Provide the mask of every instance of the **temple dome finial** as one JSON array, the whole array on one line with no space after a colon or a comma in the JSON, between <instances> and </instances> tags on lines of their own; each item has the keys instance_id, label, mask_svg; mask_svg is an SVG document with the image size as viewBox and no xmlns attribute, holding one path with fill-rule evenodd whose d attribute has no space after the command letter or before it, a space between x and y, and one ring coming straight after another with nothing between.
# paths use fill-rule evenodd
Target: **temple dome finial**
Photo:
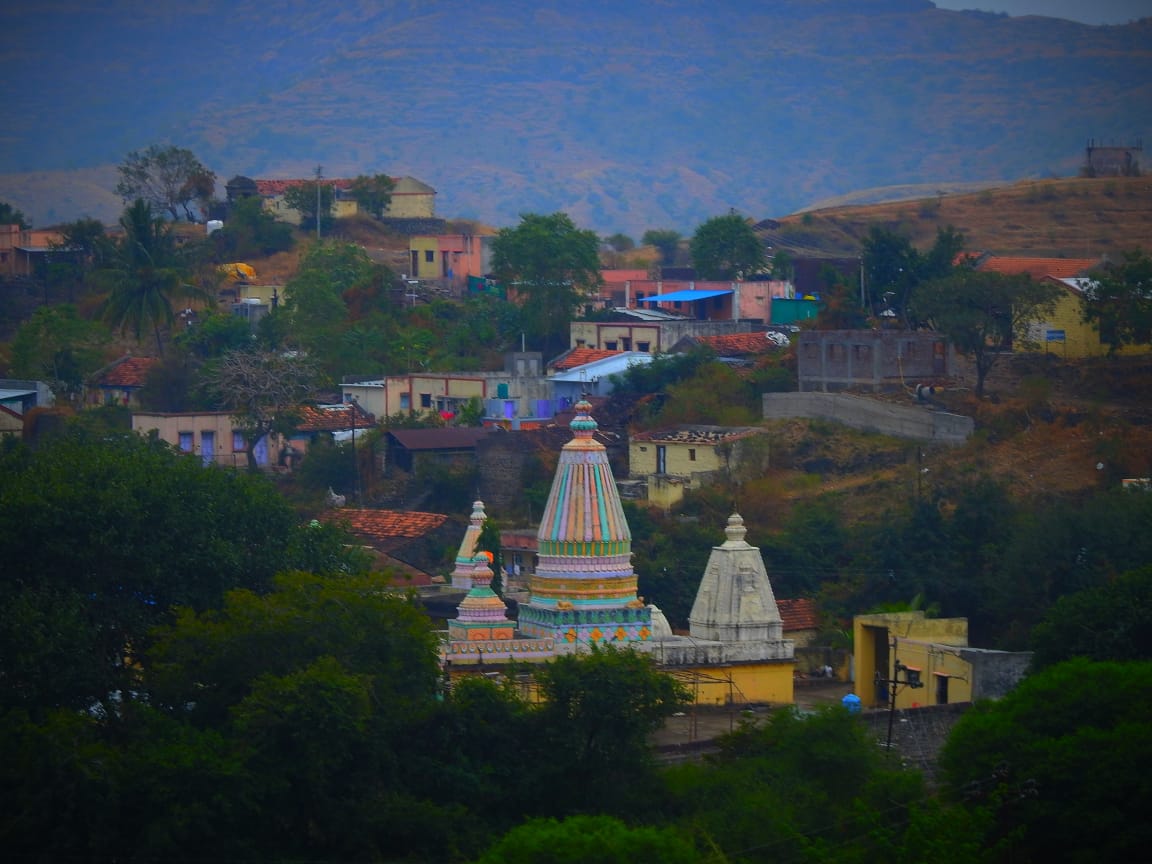
<instances>
[{"instance_id":1,"label":"temple dome finial","mask_svg":"<svg viewBox=\"0 0 1152 864\"><path fill-rule=\"evenodd\" d=\"M729 516L725 530L726 538L728 543L740 543L745 541L747 530L745 526L743 518L737 512Z\"/></svg>"}]
</instances>

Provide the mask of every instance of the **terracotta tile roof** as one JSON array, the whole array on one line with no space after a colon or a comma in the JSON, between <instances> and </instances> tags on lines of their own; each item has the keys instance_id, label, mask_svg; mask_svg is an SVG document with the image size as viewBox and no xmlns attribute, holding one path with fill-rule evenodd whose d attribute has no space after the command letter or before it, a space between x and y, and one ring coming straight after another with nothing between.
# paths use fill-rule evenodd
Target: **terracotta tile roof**
<instances>
[{"instance_id":1,"label":"terracotta tile roof","mask_svg":"<svg viewBox=\"0 0 1152 864\"><path fill-rule=\"evenodd\" d=\"M777 599L777 606L782 619L784 632L803 630L819 630L819 618L815 603L810 599L802 598L800 599Z\"/></svg>"},{"instance_id":2,"label":"terracotta tile roof","mask_svg":"<svg viewBox=\"0 0 1152 864\"><path fill-rule=\"evenodd\" d=\"M353 428L353 406L349 404L334 404L336 405L302 406L298 409L300 420L296 428L302 432L347 430ZM375 424L375 417L359 406L355 406L355 427L366 428Z\"/></svg>"},{"instance_id":3,"label":"terracotta tile roof","mask_svg":"<svg viewBox=\"0 0 1152 864\"><path fill-rule=\"evenodd\" d=\"M579 347L572 349L558 358L549 366L552 370L557 372L571 369L614 356L622 352L591 348Z\"/></svg>"},{"instance_id":4,"label":"terracotta tile roof","mask_svg":"<svg viewBox=\"0 0 1152 864\"><path fill-rule=\"evenodd\" d=\"M149 370L158 362L157 358L147 357L125 357L116 362L97 377L97 385L105 387L143 387Z\"/></svg>"},{"instance_id":5,"label":"terracotta tile roof","mask_svg":"<svg viewBox=\"0 0 1152 864\"><path fill-rule=\"evenodd\" d=\"M390 430L389 435L399 444L408 450L458 450L475 448L477 442L491 434L492 430L484 428L465 427L461 428L398 429Z\"/></svg>"},{"instance_id":6,"label":"terracotta tile roof","mask_svg":"<svg viewBox=\"0 0 1152 864\"><path fill-rule=\"evenodd\" d=\"M264 197L272 197L283 195L287 189L314 182L314 178L304 178L300 179L275 179L255 180L257 193ZM345 191L351 187L352 179L346 178L322 178L321 183Z\"/></svg>"},{"instance_id":7,"label":"terracotta tile roof","mask_svg":"<svg viewBox=\"0 0 1152 864\"><path fill-rule=\"evenodd\" d=\"M719 355L724 356L738 354L762 354L780 348L767 339L767 334L763 332L738 333L701 337L698 341L702 344L708 345Z\"/></svg>"},{"instance_id":8,"label":"terracotta tile roof","mask_svg":"<svg viewBox=\"0 0 1152 864\"><path fill-rule=\"evenodd\" d=\"M600 271L601 279L605 282L649 281L650 277L647 270L641 269L603 269Z\"/></svg>"},{"instance_id":9,"label":"terracotta tile roof","mask_svg":"<svg viewBox=\"0 0 1152 864\"><path fill-rule=\"evenodd\" d=\"M1099 259L989 256L976 265L976 270L1012 275L1028 274L1036 280L1050 275L1059 278L1067 278L1077 276L1099 265Z\"/></svg>"},{"instance_id":10,"label":"terracotta tile roof","mask_svg":"<svg viewBox=\"0 0 1152 864\"><path fill-rule=\"evenodd\" d=\"M326 522L346 522L350 531L378 548L394 548L398 542L422 537L446 523L449 517L441 514L407 511L347 508L340 508L326 511L319 517Z\"/></svg>"}]
</instances>

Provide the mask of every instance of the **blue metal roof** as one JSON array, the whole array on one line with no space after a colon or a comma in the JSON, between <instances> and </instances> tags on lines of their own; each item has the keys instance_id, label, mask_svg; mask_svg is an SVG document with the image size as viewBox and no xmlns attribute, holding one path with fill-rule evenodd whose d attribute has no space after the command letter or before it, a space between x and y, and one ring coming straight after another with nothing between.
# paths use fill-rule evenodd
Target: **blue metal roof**
<instances>
[{"instance_id":1,"label":"blue metal roof","mask_svg":"<svg viewBox=\"0 0 1152 864\"><path fill-rule=\"evenodd\" d=\"M688 290L678 291L660 295L643 298L642 302L648 303L692 301L706 299L735 293L732 289L721 289L719 290L704 290L700 291Z\"/></svg>"}]
</instances>

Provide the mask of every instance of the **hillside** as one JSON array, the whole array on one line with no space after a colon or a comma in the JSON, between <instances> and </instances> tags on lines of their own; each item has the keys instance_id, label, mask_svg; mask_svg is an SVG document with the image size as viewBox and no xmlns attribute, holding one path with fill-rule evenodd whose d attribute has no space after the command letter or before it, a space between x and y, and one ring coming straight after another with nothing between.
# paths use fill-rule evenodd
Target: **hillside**
<instances>
[{"instance_id":1,"label":"hillside","mask_svg":"<svg viewBox=\"0 0 1152 864\"><path fill-rule=\"evenodd\" d=\"M972 192L935 194L919 186L921 197L878 203L827 207L795 214L776 221L779 227L762 228L761 235L767 244L802 254L858 256L861 243L871 226L878 225L906 234L918 248L927 248L933 242L937 229L950 225L965 233L968 249L1011 255L1066 257L1096 257L1137 248L1152 248L1152 176L1129 178L1078 178L1022 181Z\"/></svg>"},{"instance_id":2,"label":"hillside","mask_svg":"<svg viewBox=\"0 0 1152 864\"><path fill-rule=\"evenodd\" d=\"M641 0L624 4L595 0L577 5L515 0L340 3L339 12L296 0L279 3L275 17L254 0L213 0L176 7L132 0L103 7L53 0L7 3L0 45L13 71L7 90L5 135L0 136L0 199L10 200L40 225L88 214L110 221L117 201L83 189L83 171L107 171L129 151L164 141L191 148L220 178L308 176L319 163L328 177L378 171L417 176L439 190L439 212L507 226L522 212L567 211L577 223L603 234L669 227L689 234L703 219L734 209L758 219L785 214L855 189L908 184L946 184L1076 174L1087 139L1152 140L1152 19L1103 28L1052 18L1003 16L938 9L928 0L737 0L705 7L694 0Z\"/></svg>"}]
</instances>

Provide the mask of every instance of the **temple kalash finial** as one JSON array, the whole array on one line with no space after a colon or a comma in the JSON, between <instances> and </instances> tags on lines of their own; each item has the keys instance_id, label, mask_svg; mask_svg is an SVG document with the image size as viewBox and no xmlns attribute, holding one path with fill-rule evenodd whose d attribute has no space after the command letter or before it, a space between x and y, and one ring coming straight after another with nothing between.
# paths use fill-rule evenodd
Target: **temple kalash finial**
<instances>
[{"instance_id":1,"label":"temple kalash finial","mask_svg":"<svg viewBox=\"0 0 1152 864\"><path fill-rule=\"evenodd\" d=\"M598 425L591 415L592 404L585 398L581 398L574 406L576 415L569 425L576 438L590 438L597 429Z\"/></svg>"}]
</instances>

